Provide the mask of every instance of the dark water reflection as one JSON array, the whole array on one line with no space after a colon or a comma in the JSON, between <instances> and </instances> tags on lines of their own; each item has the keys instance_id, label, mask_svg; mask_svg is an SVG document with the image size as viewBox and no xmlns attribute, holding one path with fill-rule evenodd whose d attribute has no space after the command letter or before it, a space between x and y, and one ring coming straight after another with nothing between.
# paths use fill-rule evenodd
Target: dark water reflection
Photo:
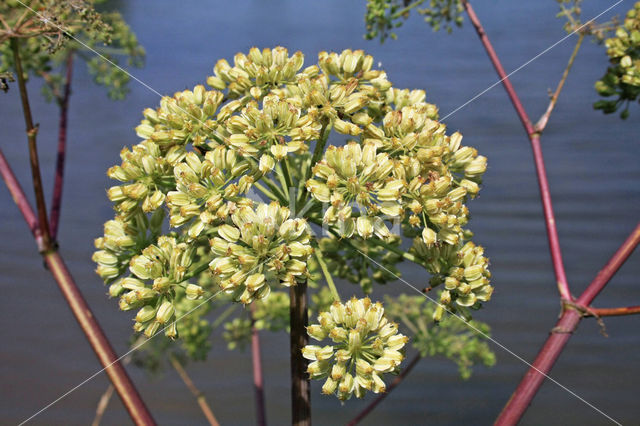
<instances>
[{"instance_id":1,"label":"dark water reflection","mask_svg":"<svg viewBox=\"0 0 640 426\"><path fill-rule=\"evenodd\" d=\"M428 97L445 115L497 80L469 24L452 35L434 34L416 18L400 30L400 41L383 44L363 41L363 2L315 1L192 2L184 4L166 1L122 3L125 14L148 52L148 66L134 74L160 92L169 94L200 82L210 73L215 60L257 46L285 45L291 50L302 50L312 63L318 51L364 48L380 61L397 87L426 88ZM477 317L491 324L495 339L530 361L552 325L559 310L530 151L521 127L502 89L498 86L447 120L450 129L463 131L465 142L478 147L490 160L482 195L471 204L473 230L491 258L496 290L492 302ZM602 48L585 43L543 140L568 275L575 293L585 286L637 222L640 213L638 107L627 122L592 111L593 82L604 73L605 59ZM32 241L6 190L0 190L0 281L3 294L0 303L0 337L3 342L0 359L2 423L12 424L24 419L95 372L99 366L49 275L43 270ZM109 103L103 90L92 85L85 71L77 66L75 91L71 104L68 170L61 236L62 251L91 306L120 353L125 352L131 319L108 300L90 261L92 240L112 213L104 192L107 182L104 170L117 162L120 147L138 142L132 130L139 120L143 108L158 103L156 95L135 84L126 102ZM478 368L469 382L459 381L455 367L441 360L423 360L412 374L364 424L487 424L492 422L525 370L523 363L495 347L499 363L492 369ZM637 384L640 377L638 317L607 319L608 340L602 337L593 321L583 322L552 374L556 379L624 424L638 424ZM555 18L556 2L517 2L477 1L477 10L508 70L514 69L565 35ZM218 339L208 362L189 367L223 424L252 424L254 417L249 354L227 351ZM150 381L138 369L129 370L160 424L202 424L203 420L195 402L173 371ZM533 117L546 107L548 88L555 86L573 46L570 39L515 75L512 80ZM607 420L554 384L546 382L522 424L605 424ZM272 425L289 422L288 353L286 336L263 336L268 414ZM102 374L36 418L34 424L87 424L108 381ZM1 100L2 147L26 188L29 181L25 137L15 89ZM599 300L600 307L640 303L638 254L634 254ZM42 101L31 86L34 114L41 124L40 149L45 180L53 176L57 111ZM336 400L313 394L315 424L342 424L367 403L355 400L342 408ZM105 424L121 424L129 421L119 402L114 400L105 417ZM612 2L592 1L585 5L585 17L595 16ZM418 284L424 278L421 272L405 264L405 279ZM404 285L397 283L378 292L396 291ZM622 13L627 2L611 13Z\"/></svg>"}]
</instances>

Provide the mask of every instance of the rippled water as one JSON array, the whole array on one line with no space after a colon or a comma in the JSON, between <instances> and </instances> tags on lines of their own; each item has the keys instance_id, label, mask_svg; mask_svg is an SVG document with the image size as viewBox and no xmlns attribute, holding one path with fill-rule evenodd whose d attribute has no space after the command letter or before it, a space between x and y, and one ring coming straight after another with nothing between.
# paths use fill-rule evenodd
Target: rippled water
<instances>
[{"instance_id":1,"label":"rippled water","mask_svg":"<svg viewBox=\"0 0 640 426\"><path fill-rule=\"evenodd\" d=\"M148 52L147 67L133 73L159 92L170 94L203 81L218 58L228 58L251 47L281 45L304 52L311 63L319 51L362 47L380 61L397 87L426 88L429 101L439 105L443 117L497 80L470 24L450 35L432 32L416 18L399 31L400 41L381 44L362 40L364 2L326 1L255 1L239 2L186 2L184 8L167 1L121 3L122 10ZM466 140L490 159L482 195L470 204L476 236L491 258L496 290L490 304L476 316L491 325L495 339L530 361L553 325L559 309L529 145L502 87L496 87L446 120L450 129L462 131ZM637 222L640 213L639 108L634 109L628 122L593 111L590 105L597 98L591 86L604 72L606 61L603 48L586 42L542 140L567 271L574 294L584 288ZM98 370L99 365L50 276L44 271L33 242L7 191L0 189L0 325L1 422L11 424L23 420ZM133 131L144 107L156 105L159 97L133 82L131 95L121 103L108 102L103 90L92 85L83 67L77 66L70 114L69 155L60 239L62 252L82 290L119 353L126 350L132 315L119 312L92 269L92 241L112 212L105 194L107 168L117 162L120 148L138 142ZM524 364L495 346L498 362L492 369L478 368L468 382L461 382L453 365L441 360L423 360L405 382L362 424L490 424L524 373ZM583 322L551 374L555 379L624 424L638 424L637 384L640 377L640 316L606 319L609 338L603 338L593 320ZM564 36L554 2L513 2L503 0L473 2L508 71L516 68ZM223 424L252 424L254 415L249 353L228 352L217 339L208 362L188 367ZM152 381L136 368L128 369L160 424L203 424L203 419L193 398L172 370ZM548 89L555 86L573 46L571 38L514 75L512 80L530 114L536 118L546 107ZM606 424L606 419L559 387L547 381L523 420L523 424ZM272 425L289 422L288 353L286 336L264 334L263 338L268 417ZM16 89L0 97L0 145L27 189L29 185L26 142ZM101 374L36 418L34 424L88 424L98 400L108 383ZM640 303L639 264L636 252L597 301L600 307ZM40 153L46 182L53 176L57 111L38 97L35 81L30 87L35 118L41 124ZM351 401L342 408L336 400L321 396L314 386L313 405L315 424L342 424L357 413L368 401ZM121 424L130 421L118 400L113 400L103 424ZM592 0L585 5L584 17L594 16L613 2ZM418 285L424 278L420 271L404 264L405 279ZM404 287L401 282L379 289L378 295ZM629 0L604 17L624 12Z\"/></svg>"}]
</instances>

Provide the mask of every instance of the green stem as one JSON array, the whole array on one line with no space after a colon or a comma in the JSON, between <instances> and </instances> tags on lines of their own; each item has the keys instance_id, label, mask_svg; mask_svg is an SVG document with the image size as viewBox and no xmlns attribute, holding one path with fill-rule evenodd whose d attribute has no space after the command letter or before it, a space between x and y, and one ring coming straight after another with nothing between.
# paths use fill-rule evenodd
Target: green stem
<instances>
[{"instance_id":1,"label":"green stem","mask_svg":"<svg viewBox=\"0 0 640 426\"><path fill-rule=\"evenodd\" d=\"M325 118L320 132L320 138L316 142L316 143L309 167L305 167L303 173L303 177L302 182L306 183L307 179L311 177L310 171L318 162L322 156L332 128L330 120L326 119ZM308 196L308 191L300 191L299 203L303 204Z\"/></svg>"},{"instance_id":2,"label":"green stem","mask_svg":"<svg viewBox=\"0 0 640 426\"><path fill-rule=\"evenodd\" d=\"M294 187L290 172L289 173L289 168L287 158L286 156L279 164L281 165L281 168L286 186L284 189L286 193L289 193L292 188L294 188Z\"/></svg>"},{"instance_id":3,"label":"green stem","mask_svg":"<svg viewBox=\"0 0 640 426\"><path fill-rule=\"evenodd\" d=\"M331 292L335 301L341 302L341 300L338 292L332 277L329 271L326 263L324 259L323 254L319 247L315 250L315 254L321 269Z\"/></svg>"},{"instance_id":4,"label":"green stem","mask_svg":"<svg viewBox=\"0 0 640 426\"><path fill-rule=\"evenodd\" d=\"M234 303L235 304L230 305L221 315L217 317L215 321L213 321L211 325L213 329L215 329L221 325L236 309L239 305Z\"/></svg>"},{"instance_id":5,"label":"green stem","mask_svg":"<svg viewBox=\"0 0 640 426\"><path fill-rule=\"evenodd\" d=\"M396 19L400 17L414 8L422 4L426 0L419 0L412 3L400 10L396 12L392 15L391 14L390 19Z\"/></svg>"},{"instance_id":6,"label":"green stem","mask_svg":"<svg viewBox=\"0 0 640 426\"><path fill-rule=\"evenodd\" d=\"M280 187L271 179L266 176L263 176L261 180L262 180L277 198L283 206L284 205L288 202L287 201L288 197L282 192Z\"/></svg>"},{"instance_id":7,"label":"green stem","mask_svg":"<svg viewBox=\"0 0 640 426\"><path fill-rule=\"evenodd\" d=\"M18 40L13 37L10 41L13 54L16 71L16 76L18 83L28 140L28 144L33 185L36 201L36 210L38 214L38 224L42 237L42 247L38 247L41 252L50 251L53 247L51 240L43 187L41 177L37 148L36 137L39 128L34 124L30 107L22 63L20 56Z\"/></svg>"},{"instance_id":8,"label":"green stem","mask_svg":"<svg viewBox=\"0 0 640 426\"><path fill-rule=\"evenodd\" d=\"M280 201L280 199L272 192L257 182L254 182L253 185L254 186L269 198L272 200L277 201L275 200Z\"/></svg>"}]
</instances>

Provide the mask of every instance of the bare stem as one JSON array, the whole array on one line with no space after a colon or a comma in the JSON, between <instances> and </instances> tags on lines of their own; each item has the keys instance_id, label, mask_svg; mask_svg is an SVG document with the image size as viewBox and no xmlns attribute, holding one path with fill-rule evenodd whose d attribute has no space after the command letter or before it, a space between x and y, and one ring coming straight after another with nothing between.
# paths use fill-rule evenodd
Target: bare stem
<instances>
[{"instance_id":1,"label":"bare stem","mask_svg":"<svg viewBox=\"0 0 640 426\"><path fill-rule=\"evenodd\" d=\"M627 306L629 307L605 308L594 308L592 306L589 310L599 317L610 316L622 316L627 315L640 314L640 306Z\"/></svg>"},{"instance_id":2,"label":"bare stem","mask_svg":"<svg viewBox=\"0 0 640 426\"><path fill-rule=\"evenodd\" d=\"M254 394L256 406L256 423L260 426L266 426L266 414L264 388L264 383L262 367L259 333L255 325L254 313L255 311L255 304L251 304L250 313L252 333L251 343L252 359L253 374L254 390Z\"/></svg>"},{"instance_id":3,"label":"bare stem","mask_svg":"<svg viewBox=\"0 0 640 426\"><path fill-rule=\"evenodd\" d=\"M311 426L311 410L310 385L307 372L307 361L302 355L302 349L307 344L308 340L306 329L308 323L307 300L307 283L304 281L290 287L290 319L291 383L292 411L292 426Z\"/></svg>"},{"instance_id":4,"label":"bare stem","mask_svg":"<svg viewBox=\"0 0 640 426\"><path fill-rule=\"evenodd\" d=\"M19 50L19 41L13 38L10 41L13 52L18 84L21 98L28 141L33 184L35 194L38 217L38 222L42 237L42 246L38 248L42 252L49 251L52 247L43 188L41 179L39 162L37 150L36 137L38 129L33 122L23 70Z\"/></svg>"},{"instance_id":5,"label":"bare stem","mask_svg":"<svg viewBox=\"0 0 640 426\"><path fill-rule=\"evenodd\" d=\"M186 371L177 359L171 354L169 358L172 365L179 375L189 390L197 400L200 407L207 420L211 426L220 426L212 411L207 401L205 396L195 385Z\"/></svg>"},{"instance_id":6,"label":"bare stem","mask_svg":"<svg viewBox=\"0 0 640 426\"><path fill-rule=\"evenodd\" d=\"M66 79L62 96L59 100L60 115L59 120L59 126L58 141L54 187L50 216L51 234L52 241L56 241L59 224L64 178L64 173L66 154L68 108L71 89L71 84L73 68L73 52L67 56L66 67Z\"/></svg>"},{"instance_id":7,"label":"bare stem","mask_svg":"<svg viewBox=\"0 0 640 426\"><path fill-rule=\"evenodd\" d=\"M315 251L316 258L326 280L332 295L335 301L340 302L340 297L332 277L324 260L323 253L318 247Z\"/></svg>"},{"instance_id":8,"label":"bare stem","mask_svg":"<svg viewBox=\"0 0 640 426\"><path fill-rule=\"evenodd\" d=\"M359 423L385 399L391 391L393 391L404 379L412 370L422 358L418 352L411 361L395 379L391 383L384 393L382 393L350 421L346 426L353 426Z\"/></svg>"},{"instance_id":9,"label":"bare stem","mask_svg":"<svg viewBox=\"0 0 640 426\"><path fill-rule=\"evenodd\" d=\"M118 358L68 270L61 256L54 249L42 253L49 270L57 283L76 319L118 393L134 422L138 425L155 425L155 422L127 373L119 362ZM40 238L40 230L36 223L36 216L28 202L25 195L0 150L0 172L13 198L17 204L36 240Z\"/></svg>"},{"instance_id":10,"label":"bare stem","mask_svg":"<svg viewBox=\"0 0 640 426\"><path fill-rule=\"evenodd\" d=\"M462 0L465 9L507 93L522 123L531 142L539 185L550 250L556 278L557 286L563 300L573 300L569 287L563 262L547 177L545 165L541 147L539 135L534 128L496 53L482 25L468 0Z\"/></svg>"},{"instance_id":11,"label":"bare stem","mask_svg":"<svg viewBox=\"0 0 640 426\"><path fill-rule=\"evenodd\" d=\"M534 127L535 127L536 132L541 133L545 128L548 122L550 116L557 102L560 93L565 83L569 73L572 67L578 52L585 37L584 33L580 32L578 40L569 59L568 63L559 82L555 91L552 95L546 111L540 118Z\"/></svg>"},{"instance_id":12,"label":"bare stem","mask_svg":"<svg viewBox=\"0 0 640 426\"><path fill-rule=\"evenodd\" d=\"M564 309L560 318L538 355L498 417L495 425L512 425L518 422L532 401L542 383L552 368L581 319L586 316L592 316L594 311L586 308L627 259L640 241L640 224L639 224L603 268L583 293L576 301L574 309Z\"/></svg>"},{"instance_id":13,"label":"bare stem","mask_svg":"<svg viewBox=\"0 0 640 426\"><path fill-rule=\"evenodd\" d=\"M99 426L102 419L112 397L115 389L113 385L109 384L107 388L101 397L96 408L96 414L92 423L92 426Z\"/></svg>"}]
</instances>

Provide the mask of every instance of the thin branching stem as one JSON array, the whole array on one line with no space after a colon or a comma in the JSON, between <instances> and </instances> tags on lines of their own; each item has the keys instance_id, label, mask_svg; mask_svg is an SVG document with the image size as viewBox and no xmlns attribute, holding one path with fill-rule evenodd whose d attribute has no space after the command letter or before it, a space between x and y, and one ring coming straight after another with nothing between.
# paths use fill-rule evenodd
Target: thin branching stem
<instances>
[{"instance_id":1,"label":"thin branching stem","mask_svg":"<svg viewBox=\"0 0 640 426\"><path fill-rule=\"evenodd\" d=\"M620 316L629 315L640 314L640 305L635 305L637 306L633 306L610 308L596 308L590 307L589 310L591 312L595 315L599 317L610 316Z\"/></svg>"},{"instance_id":2,"label":"thin branching stem","mask_svg":"<svg viewBox=\"0 0 640 426\"><path fill-rule=\"evenodd\" d=\"M255 304L251 304L250 307L251 331L252 335L251 340L252 366L253 372L254 396L256 407L256 424L259 426L266 426L266 409L265 404L264 381L262 365L260 339L258 330L255 324L255 319L254 315L255 309Z\"/></svg>"},{"instance_id":3,"label":"thin branching stem","mask_svg":"<svg viewBox=\"0 0 640 426\"><path fill-rule=\"evenodd\" d=\"M16 76L18 83L24 116L28 141L32 178L36 201L36 209L38 216L38 225L42 235L42 246L38 248L42 253L52 249L51 238L42 182L41 177L37 148L36 138L38 129L34 124L28 97L25 78L21 60L19 44L18 40L12 38L10 42L13 53L14 61L16 69Z\"/></svg>"},{"instance_id":4,"label":"thin branching stem","mask_svg":"<svg viewBox=\"0 0 640 426\"><path fill-rule=\"evenodd\" d=\"M64 88L60 98L58 99L60 111L57 154L56 161L56 167L50 217L51 233L52 240L56 242L59 225L64 179L64 172L66 156L67 132L68 112L69 100L71 92L71 84L73 69L73 52L68 54L66 62L66 75Z\"/></svg>"},{"instance_id":5,"label":"thin branching stem","mask_svg":"<svg viewBox=\"0 0 640 426\"><path fill-rule=\"evenodd\" d=\"M578 40L573 50L566 67L556 89L552 95L546 111L540 118L534 127L535 127L536 132L540 133L544 130L548 123L549 118L556 105L559 95L562 90L571 69L585 37L584 33L580 32Z\"/></svg>"},{"instance_id":6,"label":"thin branching stem","mask_svg":"<svg viewBox=\"0 0 640 426\"><path fill-rule=\"evenodd\" d=\"M557 228L550 192L540 140L540 136L533 126L525 109L507 75L480 21L468 0L462 0L463 5L475 30L483 45L523 125L531 143L538 180L549 244L558 290L562 299L569 301L573 300L569 287L564 266Z\"/></svg>"},{"instance_id":7,"label":"thin branching stem","mask_svg":"<svg viewBox=\"0 0 640 426\"><path fill-rule=\"evenodd\" d=\"M341 302L341 300L333 279L331 274L324 259L322 251L318 246L315 251L315 255L326 281L333 296L334 301Z\"/></svg>"},{"instance_id":8,"label":"thin branching stem","mask_svg":"<svg viewBox=\"0 0 640 426\"><path fill-rule=\"evenodd\" d=\"M219 423L206 399L205 395L197 388L188 374L180 362L174 355L170 355L169 359L172 366L177 372L184 383L189 390L196 399L201 410L211 426L219 426Z\"/></svg>"}]
</instances>

